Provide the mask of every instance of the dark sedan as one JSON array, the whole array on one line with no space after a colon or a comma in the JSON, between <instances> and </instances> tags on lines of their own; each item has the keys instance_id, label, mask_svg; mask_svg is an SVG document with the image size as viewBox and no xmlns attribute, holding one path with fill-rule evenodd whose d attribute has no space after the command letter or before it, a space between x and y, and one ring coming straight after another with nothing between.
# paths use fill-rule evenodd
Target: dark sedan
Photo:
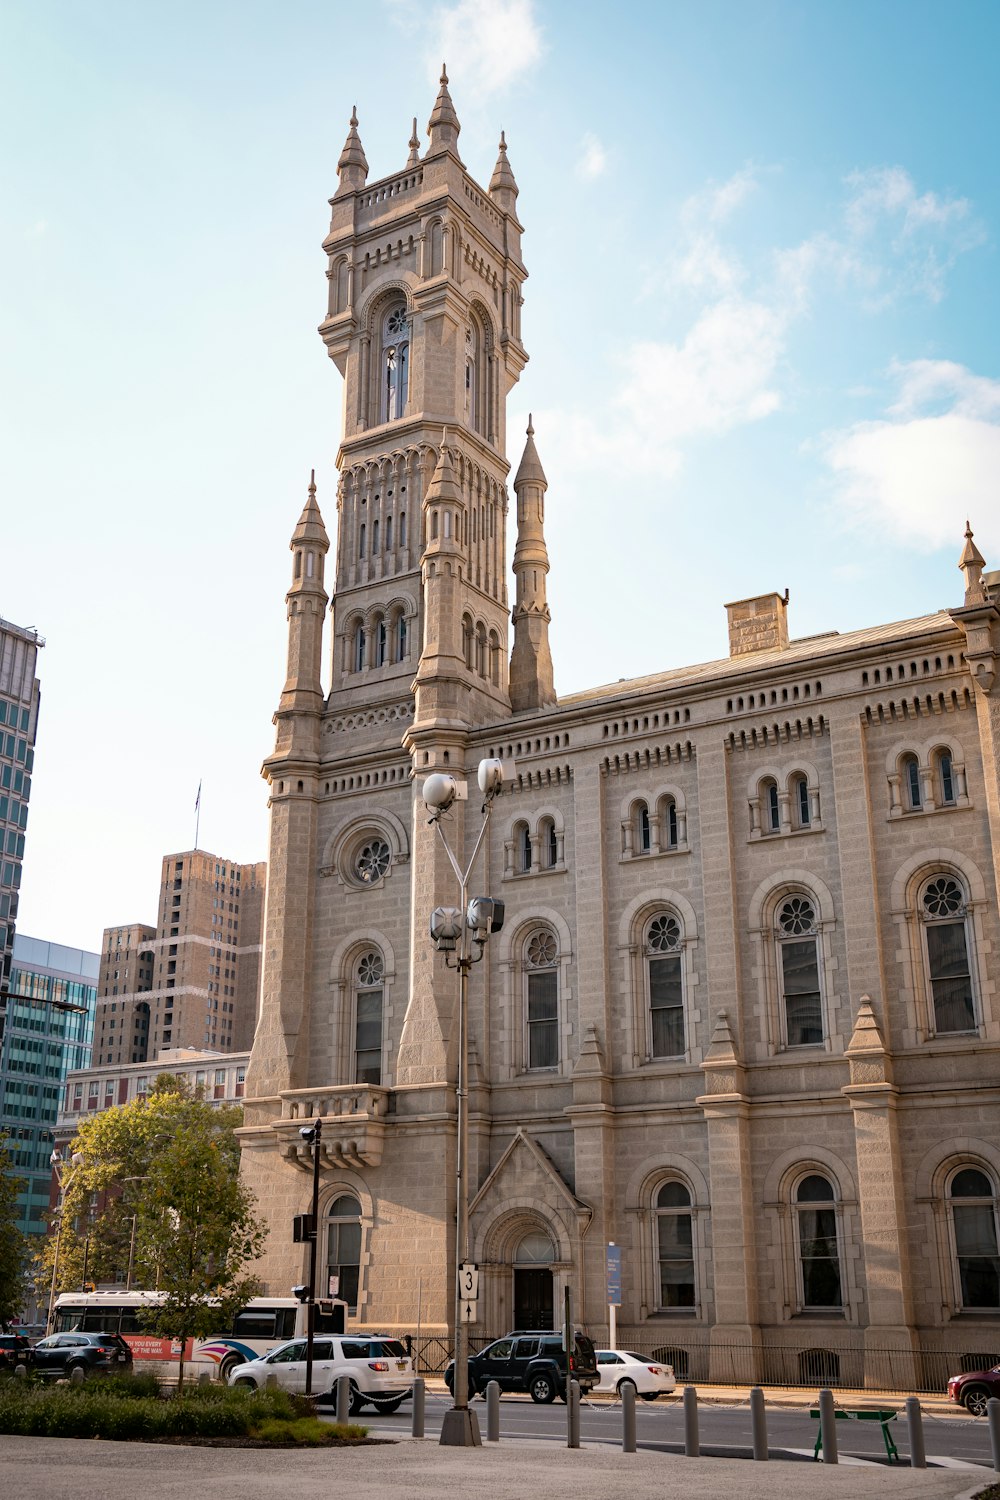
<instances>
[{"instance_id":1,"label":"dark sedan","mask_svg":"<svg viewBox=\"0 0 1000 1500\"><path fill-rule=\"evenodd\" d=\"M71 1376L75 1370L81 1370L86 1375L97 1373L130 1373L132 1368L132 1353L126 1341L119 1334L100 1332L64 1332L51 1335L39 1341L31 1351L30 1367L42 1375Z\"/></svg>"},{"instance_id":2,"label":"dark sedan","mask_svg":"<svg viewBox=\"0 0 1000 1500\"><path fill-rule=\"evenodd\" d=\"M27 1337L21 1334L10 1333L0 1335L0 1370L12 1371L19 1365L27 1365L30 1360L30 1343Z\"/></svg>"}]
</instances>

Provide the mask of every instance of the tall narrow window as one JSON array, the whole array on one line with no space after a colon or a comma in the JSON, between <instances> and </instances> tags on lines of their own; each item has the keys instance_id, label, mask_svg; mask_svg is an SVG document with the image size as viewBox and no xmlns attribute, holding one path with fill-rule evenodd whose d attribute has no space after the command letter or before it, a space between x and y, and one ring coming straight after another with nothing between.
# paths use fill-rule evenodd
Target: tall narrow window
<instances>
[{"instance_id":1,"label":"tall narrow window","mask_svg":"<svg viewBox=\"0 0 1000 1500\"><path fill-rule=\"evenodd\" d=\"M962 890L953 878L941 875L932 879L923 890L922 909L935 1031L939 1033L969 1032L976 1029L975 1012L966 925L966 905Z\"/></svg>"},{"instance_id":2,"label":"tall narrow window","mask_svg":"<svg viewBox=\"0 0 1000 1500\"><path fill-rule=\"evenodd\" d=\"M827 1179L817 1174L810 1174L799 1183L795 1197L802 1304L804 1308L841 1308L842 1296L837 1237L837 1214L833 1187Z\"/></svg>"},{"instance_id":3,"label":"tall narrow window","mask_svg":"<svg viewBox=\"0 0 1000 1500\"><path fill-rule=\"evenodd\" d=\"M796 816L797 826L802 829L810 827L811 819L808 783L805 775L799 775L794 778L792 787Z\"/></svg>"},{"instance_id":4,"label":"tall narrow window","mask_svg":"<svg viewBox=\"0 0 1000 1500\"><path fill-rule=\"evenodd\" d=\"M780 810L777 783L773 780L768 780L763 784L761 801L762 805L763 832L776 833L780 831Z\"/></svg>"},{"instance_id":5,"label":"tall narrow window","mask_svg":"<svg viewBox=\"0 0 1000 1500\"><path fill-rule=\"evenodd\" d=\"M646 940L651 1044L650 1051L652 1058L681 1057L685 1049L683 1007L683 986L681 929L676 917L667 912L654 917L648 926Z\"/></svg>"},{"instance_id":6,"label":"tall narrow window","mask_svg":"<svg viewBox=\"0 0 1000 1500\"><path fill-rule=\"evenodd\" d=\"M407 653L407 622L405 616L400 614L396 623L396 660L400 662L405 660Z\"/></svg>"},{"instance_id":7,"label":"tall narrow window","mask_svg":"<svg viewBox=\"0 0 1000 1500\"><path fill-rule=\"evenodd\" d=\"M387 658L387 631L385 621L380 617L377 621L375 627L375 664L380 667L385 665Z\"/></svg>"},{"instance_id":8,"label":"tall narrow window","mask_svg":"<svg viewBox=\"0 0 1000 1500\"><path fill-rule=\"evenodd\" d=\"M691 1200L687 1188L680 1182L672 1181L663 1185L657 1194L655 1211L659 1297L660 1308L666 1311L683 1311L695 1308L695 1284Z\"/></svg>"},{"instance_id":9,"label":"tall narrow window","mask_svg":"<svg viewBox=\"0 0 1000 1500\"><path fill-rule=\"evenodd\" d=\"M955 782L952 758L948 750L943 750L938 753L936 760L939 799L942 806L954 805L956 800L955 789Z\"/></svg>"},{"instance_id":10,"label":"tall narrow window","mask_svg":"<svg viewBox=\"0 0 1000 1500\"><path fill-rule=\"evenodd\" d=\"M637 805L636 812L636 853L649 853L651 848L651 827L648 807L644 801Z\"/></svg>"},{"instance_id":11,"label":"tall narrow window","mask_svg":"<svg viewBox=\"0 0 1000 1500\"><path fill-rule=\"evenodd\" d=\"M327 1225L327 1278L335 1278L336 1296L344 1300L352 1311L356 1310L358 1302L361 1249L361 1206L355 1198L346 1194L336 1198L329 1211Z\"/></svg>"},{"instance_id":12,"label":"tall narrow window","mask_svg":"<svg viewBox=\"0 0 1000 1500\"><path fill-rule=\"evenodd\" d=\"M354 671L362 671L366 664L365 660L366 650L366 636L364 625L359 622L355 628L354 639Z\"/></svg>"},{"instance_id":13,"label":"tall narrow window","mask_svg":"<svg viewBox=\"0 0 1000 1500\"><path fill-rule=\"evenodd\" d=\"M405 308L398 307L388 311L383 320L382 359L382 384L380 421L392 421L404 416L408 391L409 325Z\"/></svg>"},{"instance_id":14,"label":"tall narrow window","mask_svg":"<svg viewBox=\"0 0 1000 1500\"><path fill-rule=\"evenodd\" d=\"M518 872L523 873L530 873L532 862L532 852L530 832L528 825L524 823L518 825L516 832L517 864Z\"/></svg>"},{"instance_id":15,"label":"tall narrow window","mask_svg":"<svg viewBox=\"0 0 1000 1500\"><path fill-rule=\"evenodd\" d=\"M528 1069L551 1069L557 1067L559 1059L558 1030L558 991L557 944L552 932L540 931L532 935L525 950L526 981L526 1057Z\"/></svg>"},{"instance_id":16,"label":"tall narrow window","mask_svg":"<svg viewBox=\"0 0 1000 1500\"><path fill-rule=\"evenodd\" d=\"M923 802L919 766L916 756L909 755L903 758L901 765L902 782L906 808L912 811L920 810Z\"/></svg>"},{"instance_id":17,"label":"tall narrow window","mask_svg":"<svg viewBox=\"0 0 1000 1500\"><path fill-rule=\"evenodd\" d=\"M402 548L406 546L406 515L405 511L401 511L399 517L399 546Z\"/></svg>"},{"instance_id":18,"label":"tall narrow window","mask_svg":"<svg viewBox=\"0 0 1000 1500\"><path fill-rule=\"evenodd\" d=\"M366 524L362 522L359 529L359 558L363 559L366 555Z\"/></svg>"},{"instance_id":19,"label":"tall narrow window","mask_svg":"<svg viewBox=\"0 0 1000 1500\"><path fill-rule=\"evenodd\" d=\"M662 847L675 850L678 846L678 817L676 803L673 797L667 797L663 803L661 837Z\"/></svg>"},{"instance_id":20,"label":"tall narrow window","mask_svg":"<svg viewBox=\"0 0 1000 1500\"><path fill-rule=\"evenodd\" d=\"M383 964L381 956L374 950L363 955L357 964L355 991L355 1083L381 1084L382 1052Z\"/></svg>"},{"instance_id":21,"label":"tall narrow window","mask_svg":"<svg viewBox=\"0 0 1000 1500\"><path fill-rule=\"evenodd\" d=\"M475 431L479 427L476 418L477 396L477 361L478 343L477 330L471 323L466 332L465 391L465 414L466 424Z\"/></svg>"},{"instance_id":22,"label":"tall narrow window","mask_svg":"<svg viewBox=\"0 0 1000 1500\"><path fill-rule=\"evenodd\" d=\"M822 1007L819 976L818 947L815 911L809 899L801 894L787 899L778 909L777 930L782 996L787 1046L817 1045L823 1041Z\"/></svg>"},{"instance_id":23,"label":"tall narrow window","mask_svg":"<svg viewBox=\"0 0 1000 1500\"><path fill-rule=\"evenodd\" d=\"M372 553L373 557L377 556L379 549L379 542L380 538L379 533L380 522L376 518L372 524Z\"/></svg>"},{"instance_id":24,"label":"tall narrow window","mask_svg":"<svg viewBox=\"0 0 1000 1500\"><path fill-rule=\"evenodd\" d=\"M545 868L552 868L556 866L558 859L558 848L557 837L554 820L548 817L542 820L540 827L540 839L542 862Z\"/></svg>"},{"instance_id":25,"label":"tall narrow window","mask_svg":"<svg viewBox=\"0 0 1000 1500\"><path fill-rule=\"evenodd\" d=\"M997 1202L992 1182L982 1171L963 1167L951 1180L949 1196L961 1307L968 1309L997 1309L1000 1305L1000 1256L998 1246Z\"/></svg>"},{"instance_id":26,"label":"tall narrow window","mask_svg":"<svg viewBox=\"0 0 1000 1500\"><path fill-rule=\"evenodd\" d=\"M385 550L389 553L392 549L392 541L393 519L390 513L386 518L385 525Z\"/></svg>"}]
</instances>

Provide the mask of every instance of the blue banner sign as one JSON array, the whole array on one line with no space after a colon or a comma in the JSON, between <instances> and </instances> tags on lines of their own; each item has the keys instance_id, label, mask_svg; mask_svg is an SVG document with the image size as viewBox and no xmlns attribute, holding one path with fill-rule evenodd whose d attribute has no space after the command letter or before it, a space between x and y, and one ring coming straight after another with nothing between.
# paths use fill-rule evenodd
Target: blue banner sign
<instances>
[{"instance_id":1,"label":"blue banner sign","mask_svg":"<svg viewBox=\"0 0 1000 1500\"><path fill-rule=\"evenodd\" d=\"M622 1301L621 1294L621 1248L612 1244L608 1244L606 1252L606 1265L607 1299L608 1305L620 1306Z\"/></svg>"}]
</instances>

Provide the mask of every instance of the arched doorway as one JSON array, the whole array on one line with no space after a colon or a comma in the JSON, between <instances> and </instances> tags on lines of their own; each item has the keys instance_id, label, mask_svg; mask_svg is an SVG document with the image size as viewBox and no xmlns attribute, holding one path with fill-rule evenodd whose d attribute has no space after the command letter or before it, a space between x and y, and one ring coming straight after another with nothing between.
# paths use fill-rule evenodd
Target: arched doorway
<instances>
[{"instance_id":1,"label":"arched doorway","mask_svg":"<svg viewBox=\"0 0 1000 1500\"><path fill-rule=\"evenodd\" d=\"M533 1230L522 1237L515 1251L513 1272L514 1312L513 1327L520 1330L552 1329L554 1325L553 1278L551 1264L555 1257L552 1243L548 1235L538 1230Z\"/></svg>"}]
</instances>

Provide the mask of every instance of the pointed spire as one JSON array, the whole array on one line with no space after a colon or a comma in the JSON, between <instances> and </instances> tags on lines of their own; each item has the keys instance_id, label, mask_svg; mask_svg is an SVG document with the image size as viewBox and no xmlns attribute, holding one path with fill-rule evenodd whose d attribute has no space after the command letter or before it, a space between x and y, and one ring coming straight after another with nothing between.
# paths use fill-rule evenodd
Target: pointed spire
<instances>
[{"instance_id":1,"label":"pointed spire","mask_svg":"<svg viewBox=\"0 0 1000 1500\"><path fill-rule=\"evenodd\" d=\"M547 489L547 480L535 446L532 414L530 414L526 431L527 439L514 483L515 492L524 484L532 483L541 485L543 489Z\"/></svg>"},{"instance_id":2,"label":"pointed spire","mask_svg":"<svg viewBox=\"0 0 1000 1500\"><path fill-rule=\"evenodd\" d=\"M293 550L298 544L311 543L325 553L329 548L329 540L316 498L315 470L312 469L307 494L307 500L293 534L290 546Z\"/></svg>"},{"instance_id":3,"label":"pointed spire","mask_svg":"<svg viewBox=\"0 0 1000 1500\"><path fill-rule=\"evenodd\" d=\"M448 88L448 78L446 68L443 63L439 91L427 127L430 144L426 156L430 157L451 149L457 156L457 142L461 127Z\"/></svg>"},{"instance_id":4,"label":"pointed spire","mask_svg":"<svg viewBox=\"0 0 1000 1500\"><path fill-rule=\"evenodd\" d=\"M985 603L985 596L982 581L982 573L985 566L985 560L974 542L970 523L968 519L965 534L966 542L958 567L966 576L965 605Z\"/></svg>"},{"instance_id":5,"label":"pointed spire","mask_svg":"<svg viewBox=\"0 0 1000 1500\"><path fill-rule=\"evenodd\" d=\"M420 143L417 127L417 118L413 116L412 129L412 133L408 143L409 147L409 154L407 162L408 167L418 166L420 159L419 151Z\"/></svg>"},{"instance_id":6,"label":"pointed spire","mask_svg":"<svg viewBox=\"0 0 1000 1500\"><path fill-rule=\"evenodd\" d=\"M455 477L450 451L447 445L448 437L446 426L442 432L442 441L436 466L424 500L425 507L435 504L454 503L461 507L464 503L459 485Z\"/></svg>"},{"instance_id":7,"label":"pointed spire","mask_svg":"<svg viewBox=\"0 0 1000 1500\"><path fill-rule=\"evenodd\" d=\"M354 106L344 147L338 161L337 170L339 181L337 192L364 186L369 168L358 130L358 122L356 106Z\"/></svg>"},{"instance_id":8,"label":"pointed spire","mask_svg":"<svg viewBox=\"0 0 1000 1500\"><path fill-rule=\"evenodd\" d=\"M505 133L501 131L498 157L489 186L489 193L505 211L513 212L519 190L507 157L507 148L505 138Z\"/></svg>"},{"instance_id":9,"label":"pointed spire","mask_svg":"<svg viewBox=\"0 0 1000 1500\"><path fill-rule=\"evenodd\" d=\"M556 702L548 631L550 616L546 596L546 580L549 564L544 535L544 500L547 482L534 442L533 423L529 415L526 444L514 483L517 499L517 539L512 566L516 581L516 600L512 613L514 640L510 663L509 688L512 707L515 712L548 706Z\"/></svg>"}]
</instances>

